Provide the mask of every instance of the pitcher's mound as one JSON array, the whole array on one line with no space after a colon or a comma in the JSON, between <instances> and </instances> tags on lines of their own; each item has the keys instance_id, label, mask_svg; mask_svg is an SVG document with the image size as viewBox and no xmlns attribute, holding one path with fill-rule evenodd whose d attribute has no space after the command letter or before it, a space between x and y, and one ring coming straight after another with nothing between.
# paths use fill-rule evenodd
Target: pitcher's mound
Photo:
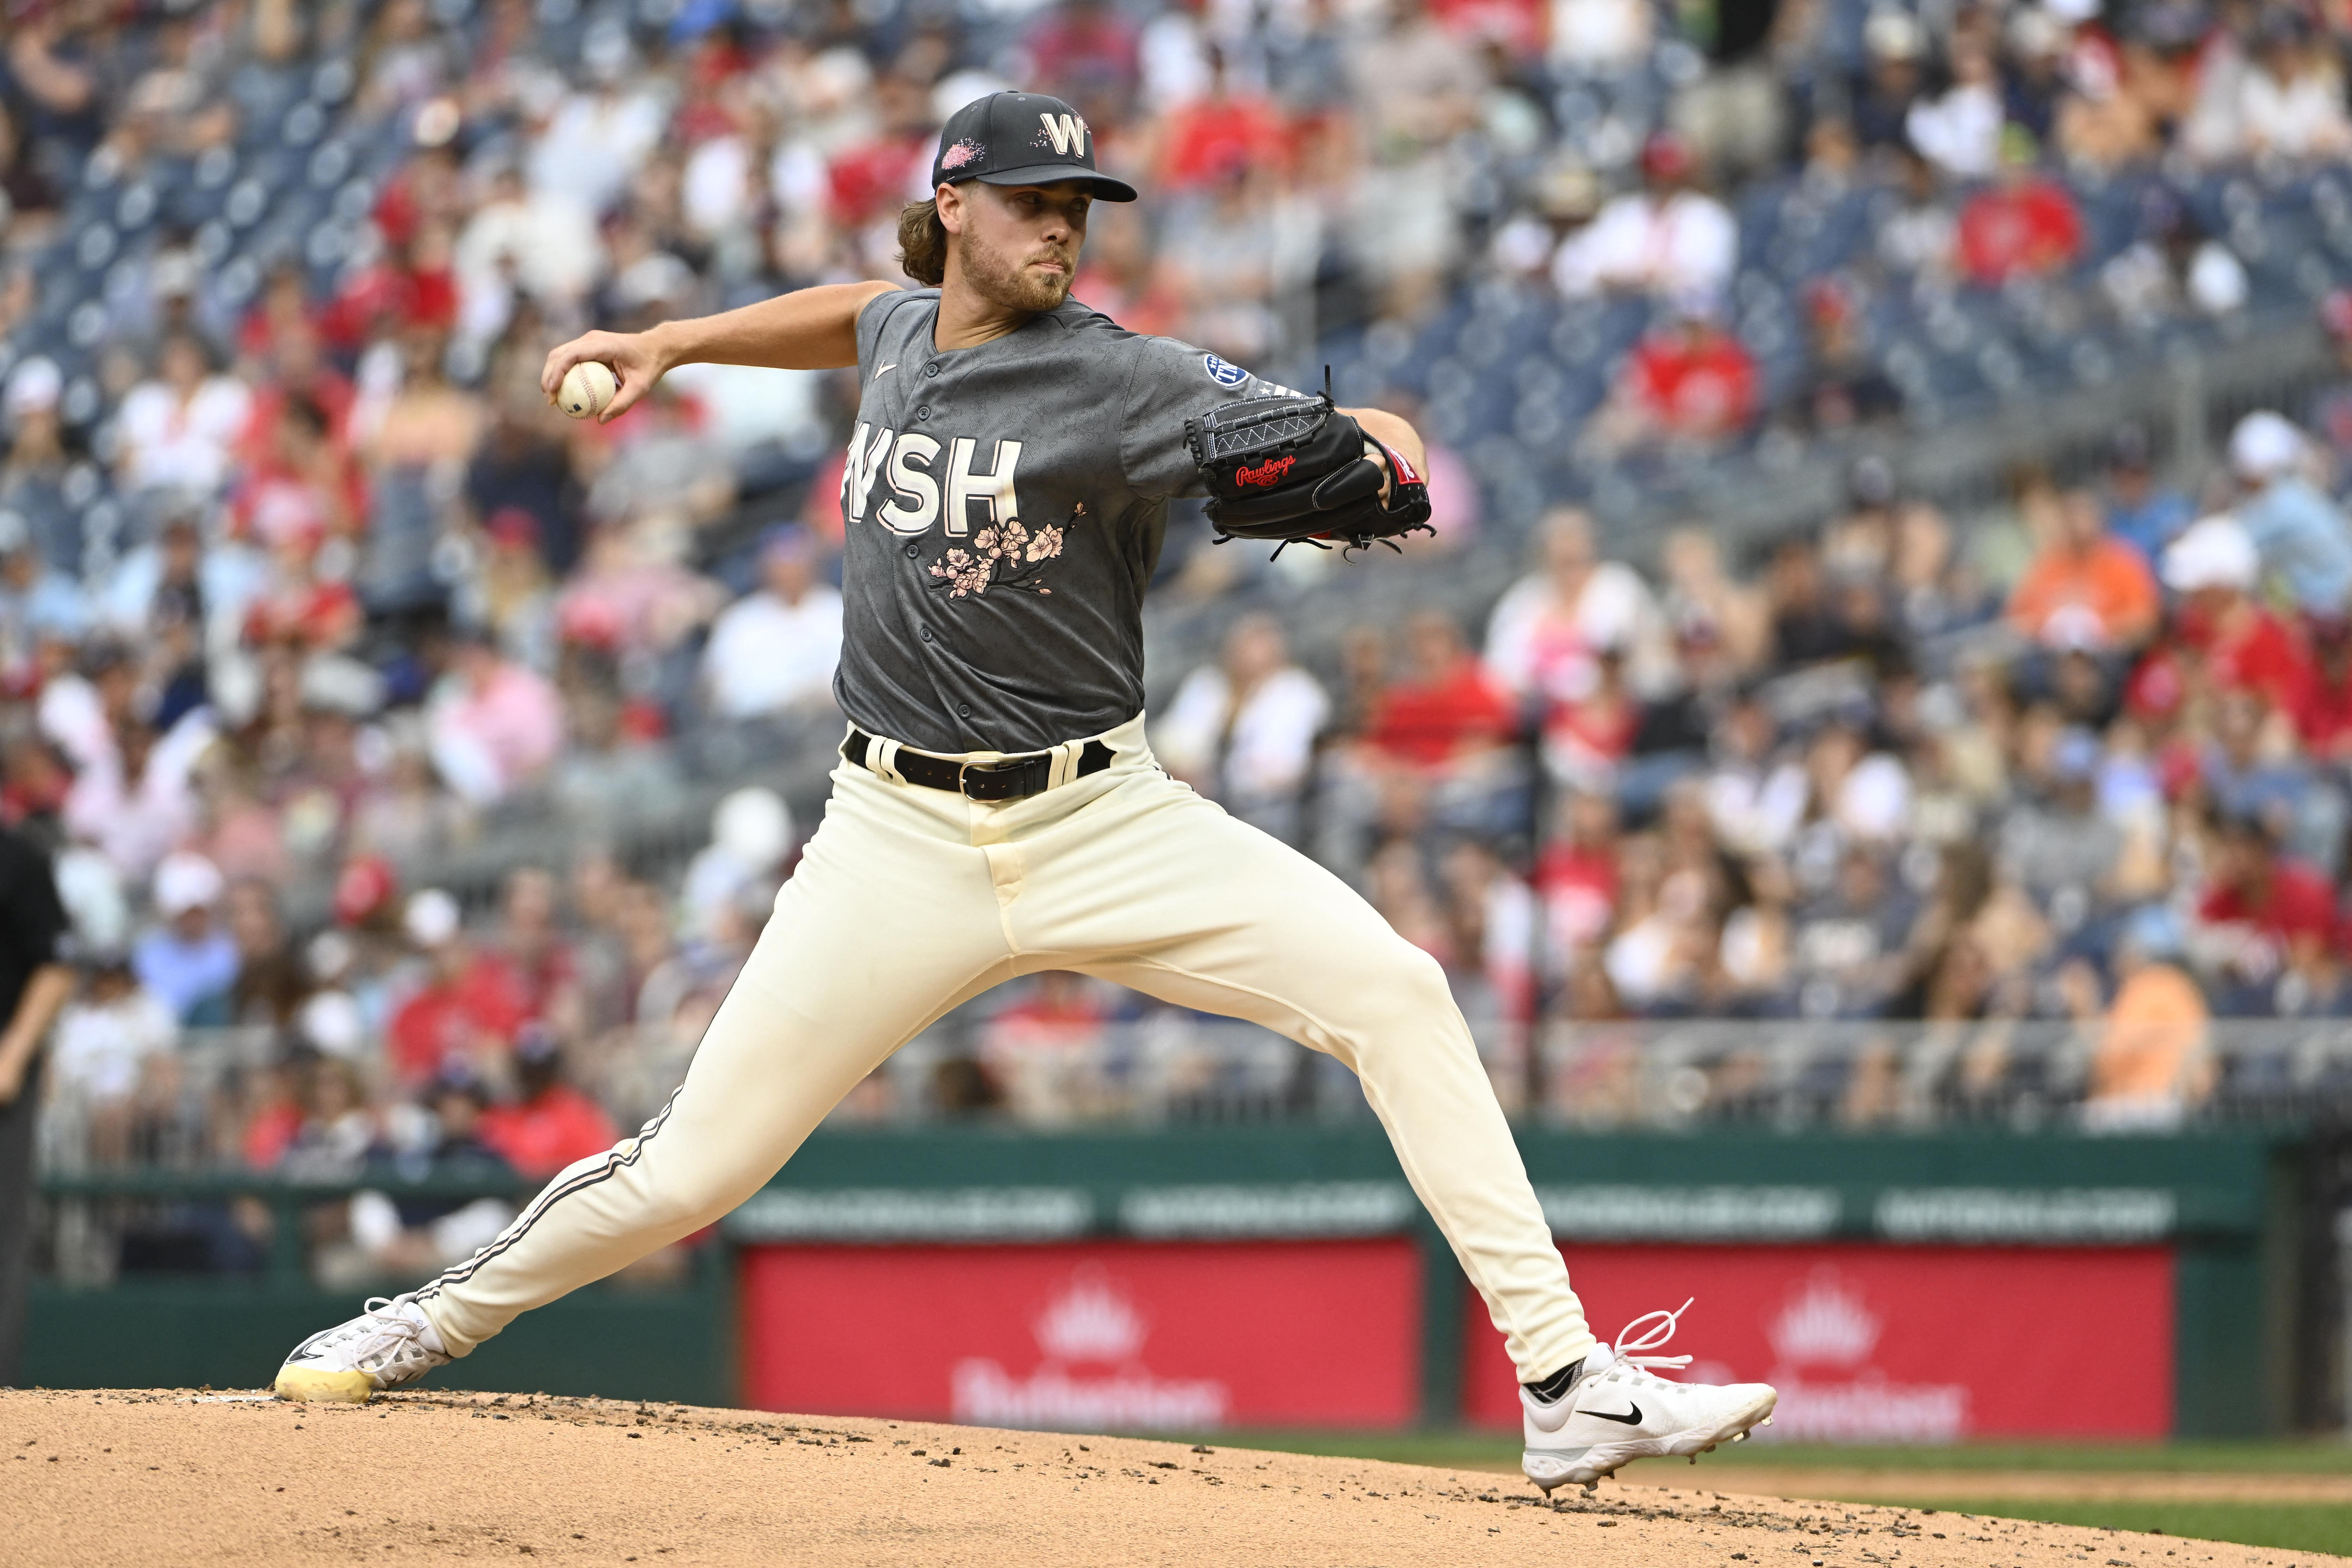
<instances>
[{"instance_id":1,"label":"pitcher's mound","mask_svg":"<svg viewBox=\"0 0 2352 1568\"><path fill-rule=\"evenodd\" d=\"M1650 1462L1625 1486L1564 1489L1549 1504L1527 1482L1480 1473L1127 1439L536 1396L410 1392L362 1406L289 1405L250 1394L0 1392L0 1508L11 1565L311 1563L463 1558L677 1568L685 1564L1575 1564L1577 1568L1755 1568L2106 1563L2179 1568L2179 1541L1897 1510L1718 1494L1706 1468ZM2198 1542L2189 1567L2260 1563L2263 1552Z\"/></svg>"}]
</instances>

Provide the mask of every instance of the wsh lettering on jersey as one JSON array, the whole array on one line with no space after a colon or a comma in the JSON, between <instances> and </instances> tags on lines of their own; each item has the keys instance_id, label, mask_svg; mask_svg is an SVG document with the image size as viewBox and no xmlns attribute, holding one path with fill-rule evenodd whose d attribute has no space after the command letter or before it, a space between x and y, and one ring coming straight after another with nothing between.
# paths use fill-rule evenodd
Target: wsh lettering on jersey
<instances>
[{"instance_id":1,"label":"wsh lettering on jersey","mask_svg":"<svg viewBox=\"0 0 2352 1568\"><path fill-rule=\"evenodd\" d=\"M842 497L845 517L853 525L865 520L878 479L885 494L873 514L876 521L898 535L919 536L944 517L945 532L960 538L971 533L977 507L979 527L1012 523L1021 513L1013 479L1024 444L1012 439L993 440L987 468L976 468L981 440L966 437L950 437L943 450L941 441L921 432L896 432L860 421L849 444Z\"/></svg>"}]
</instances>

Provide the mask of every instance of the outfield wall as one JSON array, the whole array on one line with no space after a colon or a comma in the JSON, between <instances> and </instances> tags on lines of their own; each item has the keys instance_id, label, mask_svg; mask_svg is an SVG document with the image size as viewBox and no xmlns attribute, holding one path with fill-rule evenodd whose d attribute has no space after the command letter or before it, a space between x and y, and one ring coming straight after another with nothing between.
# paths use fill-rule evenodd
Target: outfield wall
<instances>
[{"instance_id":1,"label":"outfield wall","mask_svg":"<svg viewBox=\"0 0 2352 1568\"><path fill-rule=\"evenodd\" d=\"M1508 1426L1512 1373L1458 1267L1413 1200L1378 1128L1357 1125L1053 1133L964 1127L824 1132L700 1248L686 1279L658 1287L599 1286L528 1318L466 1365L461 1380L480 1386L1086 1428ZM2299 1141L2246 1131L2095 1139L2069 1133L1585 1135L1522 1131L1527 1166L1600 1332L1695 1296L1678 1342L1709 1376L1769 1377L1784 1388L1784 1435L1843 1439L2249 1435L2285 1429L2308 1357ZM92 1291L42 1285L35 1299L26 1376L49 1386L260 1383L287 1344L352 1306L308 1284L290 1247L263 1279L152 1277ZM266 1193L291 1216L323 1193L228 1177L199 1185ZM48 1188L96 1201L121 1185L88 1178Z\"/></svg>"}]
</instances>

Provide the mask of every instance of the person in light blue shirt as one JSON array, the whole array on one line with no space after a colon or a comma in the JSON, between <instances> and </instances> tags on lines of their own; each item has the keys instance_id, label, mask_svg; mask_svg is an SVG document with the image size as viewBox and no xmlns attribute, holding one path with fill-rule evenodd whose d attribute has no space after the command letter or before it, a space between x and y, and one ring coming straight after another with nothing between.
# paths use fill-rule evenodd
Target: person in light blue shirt
<instances>
[{"instance_id":1,"label":"person in light blue shirt","mask_svg":"<svg viewBox=\"0 0 2352 1568\"><path fill-rule=\"evenodd\" d=\"M240 962L236 945L215 913L224 889L223 875L211 860L199 854L182 850L166 857L158 868L154 882L154 905L163 922L141 937L132 951L132 968L141 984L163 1000L183 1025L226 1022L221 1004L238 975Z\"/></svg>"},{"instance_id":2,"label":"person in light blue shirt","mask_svg":"<svg viewBox=\"0 0 2352 1568\"><path fill-rule=\"evenodd\" d=\"M44 563L25 519L14 511L0 511L0 648L15 643L26 648L43 639L79 642L90 629L90 611L82 591L70 576Z\"/></svg>"},{"instance_id":3,"label":"person in light blue shirt","mask_svg":"<svg viewBox=\"0 0 2352 1568\"><path fill-rule=\"evenodd\" d=\"M2155 475L2149 439L2142 427L2130 424L2118 428L2111 442L2103 499L2109 532L2137 549L2154 569L2166 547L2197 515L2191 499L2179 489L2159 483Z\"/></svg>"},{"instance_id":4,"label":"person in light blue shirt","mask_svg":"<svg viewBox=\"0 0 2352 1568\"><path fill-rule=\"evenodd\" d=\"M2247 490L2233 511L2256 545L2265 574L2281 582L2297 607L2308 615L2332 618L2343 616L2352 597L2352 528L2342 512L2304 473L2306 441L2296 427L2276 413L2257 412L2240 421L2229 444L2231 467Z\"/></svg>"}]
</instances>

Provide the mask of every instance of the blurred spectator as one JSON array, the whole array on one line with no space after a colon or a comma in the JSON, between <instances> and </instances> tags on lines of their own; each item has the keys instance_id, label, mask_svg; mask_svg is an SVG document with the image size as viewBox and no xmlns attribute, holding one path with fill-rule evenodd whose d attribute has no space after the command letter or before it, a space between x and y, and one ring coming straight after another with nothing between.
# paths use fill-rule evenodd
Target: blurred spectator
<instances>
[{"instance_id":1,"label":"blurred spectator","mask_svg":"<svg viewBox=\"0 0 2352 1568\"><path fill-rule=\"evenodd\" d=\"M1394 0L1376 31L1358 41L1349 60L1349 75L1364 143L1355 220L1357 260L1395 314L1411 317L1426 308L1456 249L1455 188L1446 160L1446 149L1473 125L1485 77L1476 56L1428 14L1422 0Z\"/></svg>"},{"instance_id":2,"label":"blurred spectator","mask_svg":"<svg viewBox=\"0 0 2352 1568\"><path fill-rule=\"evenodd\" d=\"M179 1021L166 1003L139 981L123 954L104 954L90 964L85 989L58 1014L52 1045L52 1093L73 1100L89 1121L88 1146L90 1158L100 1163L121 1164L131 1158L136 1103L151 1058L170 1054L178 1041Z\"/></svg>"},{"instance_id":3,"label":"blurred spectator","mask_svg":"<svg viewBox=\"0 0 2352 1568\"><path fill-rule=\"evenodd\" d=\"M2209 1010L2193 980L2179 966L2179 942L2169 911L2153 907L2137 914L2117 948L2116 994L2105 1013L2095 1058L2084 1121L2093 1130L2147 1130L2176 1126L2189 1107L2210 1092L2212 1078L2210 1058L2205 1055Z\"/></svg>"},{"instance_id":4,"label":"blurred spectator","mask_svg":"<svg viewBox=\"0 0 2352 1568\"><path fill-rule=\"evenodd\" d=\"M1697 298L1676 299L1661 326L1647 334L1629 357L1606 405L1586 436L1593 448L1606 453L1670 443L1704 447L1720 443L1745 430L1757 412L1759 393L1757 366L1744 346L1714 318L1711 305Z\"/></svg>"},{"instance_id":5,"label":"blurred spectator","mask_svg":"<svg viewBox=\"0 0 2352 1568\"><path fill-rule=\"evenodd\" d=\"M1202 666L1188 676L1153 736L1154 747L1174 775L1218 801L1235 816L1288 842L1295 840L1315 740L1329 711L1328 699L1312 676L1290 663L1282 629L1270 616L1244 616L1228 635L1221 664Z\"/></svg>"},{"instance_id":6,"label":"blurred spectator","mask_svg":"<svg viewBox=\"0 0 2352 1568\"><path fill-rule=\"evenodd\" d=\"M2291 712L2302 704L2308 679L2308 663L2298 638L2254 596L2262 564L2252 539L2233 516L2219 515L2192 523L2167 550L2163 563L2164 584L2184 598L2175 628L2177 641L2198 657L2197 673L2214 691L2250 691ZM2154 651L2135 677L2135 700L2143 708L2168 708L2184 699L2187 673L2168 648Z\"/></svg>"},{"instance_id":7,"label":"blurred spectator","mask_svg":"<svg viewBox=\"0 0 2352 1568\"><path fill-rule=\"evenodd\" d=\"M1703 190L1696 154L1679 137L1661 132L1644 146L1641 159L1644 188L1614 198L1602 206L1593 222L1561 246L1553 267L1554 283L1563 296L1573 299L1610 292L1641 293L1688 306L1695 314L1706 315L1720 306L1738 261L1738 228L1727 208Z\"/></svg>"},{"instance_id":8,"label":"blurred spectator","mask_svg":"<svg viewBox=\"0 0 2352 1568\"><path fill-rule=\"evenodd\" d=\"M2301 431L2275 413L2260 412L2245 416L2231 432L2230 464L2246 489L2234 512L2260 555L2263 570L2276 577L2296 606L2310 616L2343 616L2352 605L2352 523L2303 473L2307 450Z\"/></svg>"},{"instance_id":9,"label":"blurred spectator","mask_svg":"<svg viewBox=\"0 0 2352 1568\"><path fill-rule=\"evenodd\" d=\"M2077 489L2063 498L2058 535L2038 554L2011 594L2007 614L2020 633L2048 648L2116 654L2144 644L2156 626L2159 608L2157 584L2144 555L2109 532L2096 495Z\"/></svg>"},{"instance_id":10,"label":"blurred spectator","mask_svg":"<svg viewBox=\"0 0 2352 1568\"><path fill-rule=\"evenodd\" d=\"M417 1087L449 1070L484 1073L499 1069L530 1014L529 1001L517 976L502 963L467 951L457 902L445 891L428 888L410 896L403 920L404 933L425 963L420 980L390 1014L384 1030L390 1066L402 1083Z\"/></svg>"},{"instance_id":11,"label":"blurred spectator","mask_svg":"<svg viewBox=\"0 0 2352 1568\"><path fill-rule=\"evenodd\" d=\"M2204 232L2193 216L2167 193L2152 193L2145 205L2142 237L2102 264L2098 279L2117 315L2128 326L2145 334L2181 316L2224 319L2246 307L2252 287L2243 265L2228 247Z\"/></svg>"},{"instance_id":12,"label":"blurred spectator","mask_svg":"<svg viewBox=\"0 0 2352 1568\"><path fill-rule=\"evenodd\" d=\"M2292 158L2338 157L2352 152L2352 121L2346 116L2344 79L2333 52L2321 47L2310 19L2301 12L2279 6L2263 11L2255 29L2252 66L2241 77L2236 108L2241 153L2255 155L2270 154Z\"/></svg>"},{"instance_id":13,"label":"blurred spectator","mask_svg":"<svg viewBox=\"0 0 2352 1568\"><path fill-rule=\"evenodd\" d=\"M1959 267L1969 280L1984 287L1998 286L2012 279L2043 276L2070 266L2083 250L2084 234L2080 210L2064 187L2038 172L2031 135L2014 125L2003 129L1999 182L1968 200L1957 219Z\"/></svg>"},{"instance_id":14,"label":"blurred spectator","mask_svg":"<svg viewBox=\"0 0 2352 1568\"><path fill-rule=\"evenodd\" d=\"M678 899L689 928L700 935L713 935L732 918L772 906L793 847L794 830L790 808L778 794L761 785L733 791L719 802L712 816L712 841L689 862Z\"/></svg>"},{"instance_id":15,"label":"blurred spectator","mask_svg":"<svg viewBox=\"0 0 2352 1568\"><path fill-rule=\"evenodd\" d=\"M1097 1051L1109 1018L1099 984L1068 972L1046 971L1033 976L1023 994L998 1011L988 1025L977 1055L1003 1100L1024 1123L1051 1126L1087 1115L1101 1094Z\"/></svg>"},{"instance_id":16,"label":"blurred spectator","mask_svg":"<svg viewBox=\"0 0 2352 1568\"><path fill-rule=\"evenodd\" d=\"M763 540L760 554L761 589L732 604L714 623L702 657L715 711L729 719L746 719L829 702L841 640L842 599L837 591L816 581L814 546L803 530L789 526L772 530Z\"/></svg>"},{"instance_id":17,"label":"blurred spectator","mask_svg":"<svg viewBox=\"0 0 2352 1568\"><path fill-rule=\"evenodd\" d=\"M536 780L555 757L562 738L560 703L554 689L542 676L509 660L484 636L462 633L453 638L447 668L435 688L426 712L433 764L451 788L469 802L488 805Z\"/></svg>"},{"instance_id":18,"label":"blurred spectator","mask_svg":"<svg viewBox=\"0 0 2352 1568\"><path fill-rule=\"evenodd\" d=\"M513 1218L513 1206L499 1197L394 1198L373 1189L354 1194L350 1205L349 1230L370 1277L408 1278L457 1263L496 1238ZM431 1117L429 1142L393 1155L392 1172L406 1179L502 1184L515 1180L515 1168L484 1135L485 1093L478 1079L452 1073L434 1081L425 1107Z\"/></svg>"},{"instance_id":19,"label":"blurred spectator","mask_svg":"<svg viewBox=\"0 0 2352 1568\"><path fill-rule=\"evenodd\" d=\"M2107 532L2137 551L2153 571L2168 545L2195 517L2194 504L2184 492L2158 482L2146 430L2133 424L2118 428L2110 442L2106 472L2105 507Z\"/></svg>"},{"instance_id":20,"label":"blurred spectator","mask_svg":"<svg viewBox=\"0 0 2352 1568\"><path fill-rule=\"evenodd\" d=\"M1950 56L1951 83L1939 97L1914 100L1905 117L1905 127L1910 144L1950 176L1978 180L1994 174L1999 164L2000 138L2007 111L2004 90L1992 51L1981 37L1955 37Z\"/></svg>"},{"instance_id":21,"label":"blurred spectator","mask_svg":"<svg viewBox=\"0 0 2352 1568\"><path fill-rule=\"evenodd\" d=\"M2281 856L2274 831L2259 814L2224 816L2213 825L2212 863L2198 911L2192 946L2221 977L2224 986L2241 993L2267 993L2288 972L2304 975L2330 963L2341 933L2333 887L2317 870ZM2225 1011L2269 1011L2258 1000L2247 999Z\"/></svg>"},{"instance_id":22,"label":"blurred spectator","mask_svg":"<svg viewBox=\"0 0 2352 1568\"><path fill-rule=\"evenodd\" d=\"M1601 651L1614 648L1625 658L1628 689L1641 698L1657 695L1673 686L1675 674L1668 628L1654 595L1638 573L1622 562L1601 560L1590 515L1571 507L1549 512L1539 524L1544 568L1519 580L1498 600L1489 618L1484 658L1488 673L1515 701L1530 706L1579 700L1598 687Z\"/></svg>"},{"instance_id":23,"label":"blurred spectator","mask_svg":"<svg viewBox=\"0 0 2352 1568\"><path fill-rule=\"evenodd\" d=\"M1373 708L1365 736L1366 742L1387 760L1409 766L1436 769L1506 743L1517 728L1509 703L1491 683L1452 617L1434 611L1414 615L1406 631L1413 674L1386 688Z\"/></svg>"},{"instance_id":24,"label":"blurred spectator","mask_svg":"<svg viewBox=\"0 0 2352 1568\"><path fill-rule=\"evenodd\" d=\"M158 353L155 376L125 395L120 415L121 453L117 467L125 489L172 489L206 497L219 493L229 476L232 454L249 420L250 391L234 377L217 373L210 349L194 333L179 332L166 338Z\"/></svg>"},{"instance_id":25,"label":"blurred spectator","mask_svg":"<svg viewBox=\"0 0 2352 1568\"><path fill-rule=\"evenodd\" d=\"M1901 414L1904 395L1891 377L1874 361L1863 329L1862 306L1852 289L1826 280L1807 290L1807 323L1811 335L1811 364L1797 413L1798 423L1815 434L1842 433L1888 422Z\"/></svg>"},{"instance_id":26,"label":"blurred spectator","mask_svg":"<svg viewBox=\"0 0 2352 1568\"><path fill-rule=\"evenodd\" d=\"M58 407L64 380L56 361L36 355L20 362L8 375L0 393L0 410L9 433L5 459L0 459L0 510L16 515L40 559L70 574L78 574L83 563L79 510L66 492L70 468Z\"/></svg>"},{"instance_id":27,"label":"blurred spectator","mask_svg":"<svg viewBox=\"0 0 2352 1568\"><path fill-rule=\"evenodd\" d=\"M225 889L225 879L211 860L184 850L165 858L155 872L152 901L162 923L138 939L131 961L141 986L160 1000L176 1020L186 1024L206 1014L218 1015L239 972L239 954L236 941L215 914Z\"/></svg>"},{"instance_id":28,"label":"blurred spectator","mask_svg":"<svg viewBox=\"0 0 2352 1568\"><path fill-rule=\"evenodd\" d=\"M45 642L69 646L82 638L91 620L89 606L79 584L68 574L47 563L20 513L0 512L0 669L29 668L38 647Z\"/></svg>"},{"instance_id":29,"label":"blurred spectator","mask_svg":"<svg viewBox=\"0 0 2352 1568\"><path fill-rule=\"evenodd\" d=\"M2085 731L2070 729L2060 735L2052 749L2042 798L2022 800L2010 810L1999 827L1998 858L2003 874L2032 892L2047 906L2061 900L2071 902L2071 923L2078 923L2089 913L2093 901L2106 895L2126 847L2121 827L2098 808L2096 787L2102 758L2097 740Z\"/></svg>"},{"instance_id":30,"label":"blurred spectator","mask_svg":"<svg viewBox=\"0 0 2352 1568\"><path fill-rule=\"evenodd\" d=\"M604 1110L565 1079L563 1052L548 1032L536 1026L525 1027L512 1056L518 1095L512 1103L491 1106L479 1119L479 1139L525 1178L540 1181L580 1160L603 1153L618 1140L618 1131Z\"/></svg>"}]
</instances>

